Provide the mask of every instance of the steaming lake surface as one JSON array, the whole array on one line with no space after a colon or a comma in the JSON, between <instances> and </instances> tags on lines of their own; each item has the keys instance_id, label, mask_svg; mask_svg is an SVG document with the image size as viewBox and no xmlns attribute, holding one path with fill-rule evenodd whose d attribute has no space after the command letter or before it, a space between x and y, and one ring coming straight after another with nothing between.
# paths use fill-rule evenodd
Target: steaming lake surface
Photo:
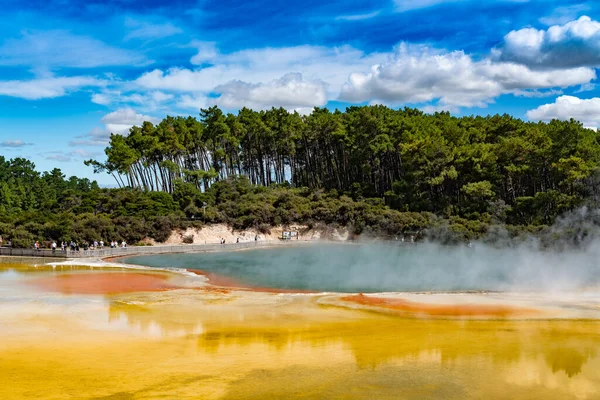
<instances>
[{"instance_id":1,"label":"steaming lake surface","mask_svg":"<svg viewBox=\"0 0 600 400\"><path fill-rule=\"evenodd\" d=\"M344 244L312 245L308 244L233 252L155 255L124 258L124 263L164 268L181 268L203 271L229 278L248 286L333 292L357 292L462 291L479 290L492 291L531 290L554 291L577 290L597 287L600 279L600 258L597 254L569 252L556 253L531 251L524 248L496 249L481 246L469 247L456 247L429 245L372 244L366 245Z\"/></svg>"}]
</instances>

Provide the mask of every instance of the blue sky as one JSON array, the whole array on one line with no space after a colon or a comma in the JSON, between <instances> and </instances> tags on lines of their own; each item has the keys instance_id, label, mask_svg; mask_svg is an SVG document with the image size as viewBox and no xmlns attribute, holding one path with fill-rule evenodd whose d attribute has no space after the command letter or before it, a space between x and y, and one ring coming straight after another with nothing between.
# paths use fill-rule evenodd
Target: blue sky
<instances>
[{"instance_id":1,"label":"blue sky","mask_svg":"<svg viewBox=\"0 0 600 400\"><path fill-rule=\"evenodd\" d=\"M102 159L110 132L126 133L131 126L146 120L157 121L166 115L198 115L199 109L216 104L233 113L243 106L259 109L281 106L307 114L315 105L342 109L351 104L385 104L392 107L416 106L426 111L448 110L457 115L508 113L531 121L576 118L589 127L600 127L600 90L595 86L600 60L600 3L593 1L515 0L387 0L277 1L197 0L106 0L98 1L55 0L3 0L3 29L0 39L0 154L10 158L22 156L32 159L40 170L60 168L68 175L86 176L108 185L113 183L108 175L95 175L82 162L89 158Z\"/></svg>"}]
</instances>

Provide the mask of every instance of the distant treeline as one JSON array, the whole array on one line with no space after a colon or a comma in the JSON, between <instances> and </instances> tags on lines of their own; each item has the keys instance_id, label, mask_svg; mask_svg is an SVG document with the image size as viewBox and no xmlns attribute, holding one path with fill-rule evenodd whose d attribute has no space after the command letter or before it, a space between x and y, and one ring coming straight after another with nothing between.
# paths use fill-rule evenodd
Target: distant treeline
<instances>
[{"instance_id":1,"label":"distant treeline","mask_svg":"<svg viewBox=\"0 0 600 400\"><path fill-rule=\"evenodd\" d=\"M550 227L559 215L582 206L597 204L600 147L598 133L573 120L568 122L532 123L506 116L452 118L448 113L425 114L415 109L393 110L382 106L351 107L344 112L315 109L311 115L303 116L280 109L257 112L243 108L237 115L223 113L216 107L201 111L200 118L167 117L156 126L148 122L132 128L129 135L111 135L106 162L86 161L98 171L112 174L121 188L104 189L87 179L66 178L58 168L41 174L30 161L20 158L8 160L0 156L0 234L16 246L29 247L36 241L124 240L133 245L148 236L162 242L176 229L212 223L225 223L237 229L250 228L266 231L274 225L291 224L346 226L357 235L393 237L409 234L446 242L456 242L482 238L513 238L532 234L553 240L565 236L581 243L600 222L600 216L580 218L578 223L562 223L560 232Z\"/></svg>"},{"instance_id":2,"label":"distant treeline","mask_svg":"<svg viewBox=\"0 0 600 400\"><path fill-rule=\"evenodd\" d=\"M384 106L349 107L345 112L315 108L311 115L304 116L281 109L254 111L244 108L237 115L224 113L217 107L201 110L200 118L167 117L157 125L146 122L140 127L133 127L128 135L111 135L106 162L86 161L98 170L110 172L120 186L173 193L177 182L189 183L203 192L216 182L235 176L246 176L254 185L288 184L292 187L328 191L335 190L354 199L375 198L385 199L387 205L396 210L478 218L477 214L490 213L503 222L514 224L550 224L558 214L578 206L586 199L596 195L598 187L593 181L600 162L599 134L574 120L545 123L525 122L507 115L482 117L454 117L447 113L426 114L416 109L393 110Z\"/></svg>"}]
</instances>

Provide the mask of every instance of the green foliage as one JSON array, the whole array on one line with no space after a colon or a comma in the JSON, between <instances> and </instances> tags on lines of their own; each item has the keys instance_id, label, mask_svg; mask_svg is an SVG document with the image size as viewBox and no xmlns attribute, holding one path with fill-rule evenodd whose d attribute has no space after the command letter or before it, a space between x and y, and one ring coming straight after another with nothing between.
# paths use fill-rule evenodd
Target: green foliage
<instances>
[{"instance_id":1,"label":"green foliage","mask_svg":"<svg viewBox=\"0 0 600 400\"><path fill-rule=\"evenodd\" d=\"M598 133L573 120L531 124L507 115L454 117L447 113L428 115L413 109L394 110L383 106L350 107L344 112L315 108L308 117L278 109L257 112L244 108L237 115L224 113L216 107L201 110L200 118L168 116L157 125L147 122L131 129L128 135L111 134L105 162L85 161L96 172L113 174L119 189L102 189L87 179L67 178L57 169L39 174L33 163L22 158L8 160L0 156L0 233L22 247L36 240L124 240L133 244L149 236L163 242L174 229L213 223L226 223L237 229L250 228L268 230L272 225L299 223L350 226L356 234L401 235L411 232L451 242L481 237L494 227L505 223L509 237L554 223L557 216L600 196L597 183L600 152Z\"/></svg>"}]
</instances>

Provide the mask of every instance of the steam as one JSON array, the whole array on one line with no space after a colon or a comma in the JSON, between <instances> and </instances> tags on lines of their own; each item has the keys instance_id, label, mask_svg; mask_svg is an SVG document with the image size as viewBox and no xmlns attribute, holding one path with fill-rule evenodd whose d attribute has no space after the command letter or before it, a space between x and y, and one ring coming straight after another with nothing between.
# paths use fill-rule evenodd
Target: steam
<instances>
[{"instance_id":1,"label":"steam","mask_svg":"<svg viewBox=\"0 0 600 400\"><path fill-rule=\"evenodd\" d=\"M471 247L461 246L446 246L430 243L411 245L403 245L399 243L365 244L313 244L309 245L226 253L184 254L135 257L125 261L129 263L162 267L197 269L228 276L253 286L324 291L360 292L449 291L531 291L560 292L596 288L600 282L600 247L591 247L585 251L576 250L562 251L540 251L526 246L506 248L498 248L478 243Z\"/></svg>"},{"instance_id":2,"label":"steam","mask_svg":"<svg viewBox=\"0 0 600 400\"><path fill-rule=\"evenodd\" d=\"M158 267L195 269L207 271L230 277L252 286L323 291L356 292L487 291L531 291L551 293L582 291L600 291L600 210L583 208L563 216L552 226L539 235L522 235L514 239L502 226L494 228L484 240L466 245L444 245L432 242L413 244L398 242L381 242L342 244L313 243L302 246L292 245L268 249L225 253L160 255L129 258L128 263Z\"/></svg>"}]
</instances>

